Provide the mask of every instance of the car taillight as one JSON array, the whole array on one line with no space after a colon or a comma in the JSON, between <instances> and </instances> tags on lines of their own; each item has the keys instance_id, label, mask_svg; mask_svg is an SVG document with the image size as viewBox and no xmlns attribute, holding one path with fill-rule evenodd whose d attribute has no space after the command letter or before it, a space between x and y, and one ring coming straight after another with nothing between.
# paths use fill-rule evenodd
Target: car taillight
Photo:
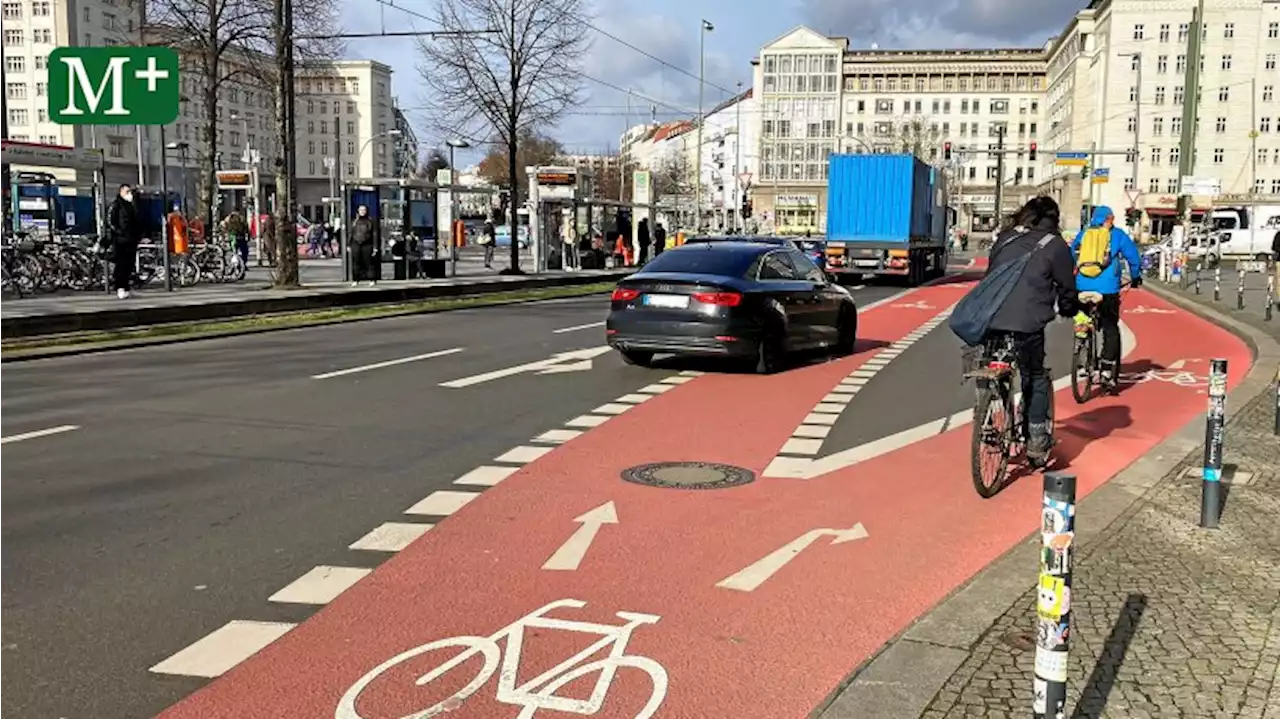
<instances>
[{"instance_id":1,"label":"car taillight","mask_svg":"<svg viewBox=\"0 0 1280 719\"><path fill-rule=\"evenodd\" d=\"M638 290L629 288L618 287L612 292L612 301L630 301L636 299L640 293Z\"/></svg>"},{"instance_id":2,"label":"car taillight","mask_svg":"<svg viewBox=\"0 0 1280 719\"><path fill-rule=\"evenodd\" d=\"M734 307L740 305L743 297L740 293L732 292L698 292L692 294L693 299L704 304L727 307Z\"/></svg>"}]
</instances>

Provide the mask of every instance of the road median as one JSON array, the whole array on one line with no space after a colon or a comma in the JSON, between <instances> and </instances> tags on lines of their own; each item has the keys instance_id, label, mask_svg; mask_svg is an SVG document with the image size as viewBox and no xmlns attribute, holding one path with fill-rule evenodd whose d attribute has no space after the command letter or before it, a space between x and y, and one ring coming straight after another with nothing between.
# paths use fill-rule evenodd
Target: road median
<instances>
[{"instance_id":1,"label":"road median","mask_svg":"<svg viewBox=\"0 0 1280 719\"><path fill-rule=\"evenodd\" d=\"M359 293L328 293L331 297L346 298L358 296L360 303L326 304L321 300L311 307L291 310L280 309L224 314L201 312L208 305L183 305L175 307L143 308L163 311L147 314L137 310L123 310L144 315L131 323L112 326L118 319L102 322L106 327L37 334L10 334L7 319L0 351L0 361L7 363L242 335L481 307L590 295L610 291L615 278L599 275L564 278L528 278L528 285L524 280L449 286L380 288ZM452 294L443 293L417 297L423 289L465 290ZM192 310L191 319L171 319L188 308ZM247 310L256 300L241 300L239 309ZM12 319L33 320L38 317Z\"/></svg>"}]
</instances>

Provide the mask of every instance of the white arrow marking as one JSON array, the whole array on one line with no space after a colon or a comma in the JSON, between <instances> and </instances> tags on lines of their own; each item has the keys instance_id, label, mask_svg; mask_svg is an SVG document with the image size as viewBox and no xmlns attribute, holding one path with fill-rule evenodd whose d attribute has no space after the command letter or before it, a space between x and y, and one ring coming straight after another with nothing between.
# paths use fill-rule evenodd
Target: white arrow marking
<instances>
[{"instance_id":1,"label":"white arrow marking","mask_svg":"<svg viewBox=\"0 0 1280 719\"><path fill-rule=\"evenodd\" d=\"M760 560L718 583L717 587L749 592L757 588L804 550L823 536L834 537L830 544L834 545L865 538L869 536L862 524L859 523L848 529L813 529Z\"/></svg>"},{"instance_id":2,"label":"white arrow marking","mask_svg":"<svg viewBox=\"0 0 1280 719\"><path fill-rule=\"evenodd\" d=\"M550 358L441 383L441 386L449 388L463 388L494 380L508 377L523 373L543 370L565 362L587 360L607 353L612 350L607 346L602 346L557 353ZM582 371L581 367L565 371Z\"/></svg>"},{"instance_id":3,"label":"white arrow marking","mask_svg":"<svg viewBox=\"0 0 1280 719\"><path fill-rule=\"evenodd\" d=\"M538 371L537 374L543 375L585 371L590 371L593 367L593 362L590 358L576 362L565 364L554 365L545 369Z\"/></svg>"},{"instance_id":4,"label":"white arrow marking","mask_svg":"<svg viewBox=\"0 0 1280 719\"><path fill-rule=\"evenodd\" d=\"M598 532L604 524L619 524L614 503L609 501L573 520L581 525L542 566L543 570L562 571L572 571L577 569Z\"/></svg>"}]
</instances>

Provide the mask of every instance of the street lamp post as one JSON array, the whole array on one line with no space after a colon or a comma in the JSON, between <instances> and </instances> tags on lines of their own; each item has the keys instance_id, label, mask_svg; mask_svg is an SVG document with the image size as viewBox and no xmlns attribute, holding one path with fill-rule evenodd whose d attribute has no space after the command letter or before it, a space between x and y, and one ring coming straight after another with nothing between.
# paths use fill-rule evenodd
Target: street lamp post
<instances>
[{"instance_id":1,"label":"street lamp post","mask_svg":"<svg viewBox=\"0 0 1280 719\"><path fill-rule=\"evenodd\" d=\"M1134 139L1131 176L1135 192L1139 186L1140 156L1141 113L1142 105L1142 81L1143 77L1142 66L1142 52L1137 52L1119 54L1119 57L1132 58L1136 75Z\"/></svg>"},{"instance_id":2,"label":"street lamp post","mask_svg":"<svg viewBox=\"0 0 1280 719\"><path fill-rule=\"evenodd\" d=\"M360 171L360 166L364 150L375 140L387 137L398 137L403 133L398 129L393 129L373 135L364 141L357 152L355 166L356 164L356 173L358 178Z\"/></svg>"},{"instance_id":3,"label":"street lamp post","mask_svg":"<svg viewBox=\"0 0 1280 719\"><path fill-rule=\"evenodd\" d=\"M705 39L706 33L714 30L714 25L703 18L700 27L699 72L699 93L697 135L696 139L697 147L697 158L694 165L698 168L696 180L694 209L695 213L694 229L696 233L701 225L701 196L702 184L701 180L703 129L704 119L703 115L705 74Z\"/></svg>"},{"instance_id":4,"label":"street lamp post","mask_svg":"<svg viewBox=\"0 0 1280 719\"><path fill-rule=\"evenodd\" d=\"M450 271L450 276L456 276L458 252L457 245L457 239L454 235L454 228L458 222L457 213L457 194L454 188L458 184L454 159L455 149L466 149L472 146L466 139L450 139L446 141L449 151L450 189L450 223L449 234L450 262L451 266Z\"/></svg>"},{"instance_id":5,"label":"street lamp post","mask_svg":"<svg viewBox=\"0 0 1280 719\"><path fill-rule=\"evenodd\" d=\"M183 216L186 217L188 213L188 182L187 167L189 143L183 141L167 143L167 148L178 151L180 156L182 185L181 202Z\"/></svg>"},{"instance_id":6,"label":"street lamp post","mask_svg":"<svg viewBox=\"0 0 1280 719\"><path fill-rule=\"evenodd\" d=\"M733 180L735 189L731 216L735 218L732 224L741 233L743 226L743 218L741 217L742 191L740 176L742 171L741 164L741 105L744 100L742 90L742 83L740 80L736 86L738 93L735 112L735 149L734 176Z\"/></svg>"}]
</instances>

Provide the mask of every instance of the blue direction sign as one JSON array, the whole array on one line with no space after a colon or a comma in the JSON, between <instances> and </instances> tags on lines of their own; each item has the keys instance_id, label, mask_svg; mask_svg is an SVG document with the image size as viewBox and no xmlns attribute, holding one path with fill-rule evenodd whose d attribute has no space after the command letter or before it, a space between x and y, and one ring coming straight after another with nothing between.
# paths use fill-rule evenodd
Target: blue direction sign
<instances>
[{"instance_id":1,"label":"blue direction sign","mask_svg":"<svg viewBox=\"0 0 1280 719\"><path fill-rule=\"evenodd\" d=\"M1110 172L1109 168L1095 168L1092 173L1092 180L1093 184L1104 184L1109 182L1109 178Z\"/></svg>"},{"instance_id":2,"label":"blue direction sign","mask_svg":"<svg viewBox=\"0 0 1280 719\"><path fill-rule=\"evenodd\" d=\"M1066 152L1059 152L1055 153L1055 164L1063 166L1084 166L1088 164L1088 152L1078 152L1068 151Z\"/></svg>"}]
</instances>

